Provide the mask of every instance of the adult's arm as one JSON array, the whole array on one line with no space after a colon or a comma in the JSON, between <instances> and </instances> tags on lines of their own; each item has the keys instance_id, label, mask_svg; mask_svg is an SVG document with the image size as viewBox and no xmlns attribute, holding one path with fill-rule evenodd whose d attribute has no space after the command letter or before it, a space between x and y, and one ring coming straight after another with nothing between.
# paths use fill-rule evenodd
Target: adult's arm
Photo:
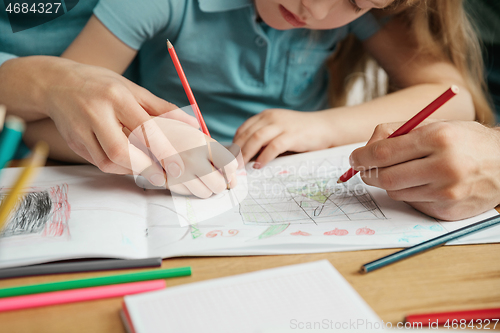
<instances>
[{"instance_id":1,"label":"adult's arm","mask_svg":"<svg viewBox=\"0 0 500 333\"><path fill-rule=\"evenodd\" d=\"M429 215L445 220L457 220L477 215L500 204L500 128L489 128L472 121L437 121L417 128L405 135L388 139L386 138L402 124L396 123L379 125L367 145L354 151L351 156L350 163L356 170L360 170L361 177L367 184L387 190L388 195L394 200L406 202L415 208Z\"/></svg>"},{"instance_id":2,"label":"adult's arm","mask_svg":"<svg viewBox=\"0 0 500 333\"><path fill-rule=\"evenodd\" d=\"M0 84L0 101L7 106L9 113L17 115L32 123L28 128L29 144L36 138L56 142L60 134L69 148L81 157L108 173L132 173L129 160L133 157L142 170L151 164L149 159L129 145L128 139L122 131L125 126L131 131L154 116L163 115L197 126L196 120L182 112L176 111L169 113L177 107L155 96L145 89L131 82L115 72L99 67L84 65L71 60L46 56L32 56L7 60L0 67L0 82L8 82L8 84ZM51 145L51 157L67 161L75 161L75 154L69 154L64 144ZM55 127L39 121L50 117L55 123ZM35 133L44 134L41 138ZM162 185L157 182L152 182L157 185ZM56 126L58 131L53 131Z\"/></svg>"}]
</instances>

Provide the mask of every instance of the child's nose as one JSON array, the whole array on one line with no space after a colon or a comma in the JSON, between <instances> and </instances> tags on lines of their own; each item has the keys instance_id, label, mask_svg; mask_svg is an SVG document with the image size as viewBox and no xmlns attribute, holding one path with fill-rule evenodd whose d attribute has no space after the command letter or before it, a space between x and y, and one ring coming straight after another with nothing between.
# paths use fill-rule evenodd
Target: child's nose
<instances>
[{"instance_id":1,"label":"child's nose","mask_svg":"<svg viewBox=\"0 0 500 333\"><path fill-rule=\"evenodd\" d=\"M329 13L330 10L332 5L332 0L302 0L302 4L307 10L310 14L315 20L320 21L326 18Z\"/></svg>"}]
</instances>

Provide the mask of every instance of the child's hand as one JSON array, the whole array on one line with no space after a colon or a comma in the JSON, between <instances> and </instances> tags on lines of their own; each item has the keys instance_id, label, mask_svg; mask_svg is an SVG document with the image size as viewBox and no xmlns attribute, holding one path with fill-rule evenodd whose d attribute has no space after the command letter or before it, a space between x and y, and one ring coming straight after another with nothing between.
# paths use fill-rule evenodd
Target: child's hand
<instances>
[{"instance_id":1,"label":"child's hand","mask_svg":"<svg viewBox=\"0 0 500 333\"><path fill-rule=\"evenodd\" d=\"M257 115L250 118L238 129L234 138L234 143L240 146L245 164L249 162L251 158L261 151L255 162L254 168L260 168L279 155L287 151L300 152L323 149L331 147L332 138L331 134L334 130L325 119L325 112L303 112L280 109L268 109Z\"/></svg>"},{"instance_id":2,"label":"child's hand","mask_svg":"<svg viewBox=\"0 0 500 333\"><path fill-rule=\"evenodd\" d=\"M192 194L201 198L207 198L214 194L224 191L228 185L233 188L236 184L236 171L238 167L238 161L232 153L217 142L193 127L185 123L159 116L151 120L132 132L129 137L132 144L140 148L147 155L150 150L160 162L161 167L157 165L145 171L140 170L135 173L149 174L153 172L159 173L163 167L167 172L167 181L169 189L173 192L185 195ZM165 139L168 143L169 147L165 147ZM160 135L164 140L157 140ZM134 168L134 160L131 164ZM171 152L176 152L174 156Z\"/></svg>"},{"instance_id":3,"label":"child's hand","mask_svg":"<svg viewBox=\"0 0 500 333\"><path fill-rule=\"evenodd\" d=\"M360 174L365 183L387 190L388 195L394 200L406 202L415 208L429 215L446 220L456 220L473 216L495 207L500 201L500 130L488 128L476 122L470 121L436 121L417 128L405 135L389 139L385 139L403 123L384 124L377 127L369 143L364 147L356 149L351 155L350 162L354 169L361 170Z\"/></svg>"}]
</instances>

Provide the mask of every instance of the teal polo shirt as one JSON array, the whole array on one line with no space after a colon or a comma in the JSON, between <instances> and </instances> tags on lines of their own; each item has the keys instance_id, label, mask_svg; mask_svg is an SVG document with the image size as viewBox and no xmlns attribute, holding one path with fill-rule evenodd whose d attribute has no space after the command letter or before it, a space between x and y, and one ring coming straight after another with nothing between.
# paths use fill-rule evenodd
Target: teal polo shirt
<instances>
[{"instance_id":1,"label":"teal polo shirt","mask_svg":"<svg viewBox=\"0 0 500 333\"><path fill-rule=\"evenodd\" d=\"M325 64L326 59L332 54L338 43L351 32L362 40L367 39L379 30L379 24L371 14L366 14L346 26L337 29L318 31L299 29L276 31L258 20L252 0L101 0L93 11L95 15L119 39L132 48L138 50L139 72L138 83L155 94L181 107L189 104L166 47L166 39L170 40L173 44L212 136L219 141L231 141L237 129L244 121L268 108L280 108L304 111L320 110L327 107L328 73Z\"/></svg>"},{"instance_id":2,"label":"teal polo shirt","mask_svg":"<svg viewBox=\"0 0 500 333\"><path fill-rule=\"evenodd\" d=\"M17 57L37 55L60 56L79 34L90 18L96 5L99 0L61 0L62 5L59 10L65 14L40 25L14 33L8 17L4 2L0 1L0 66L6 61ZM136 82L135 63L127 69L125 76ZM16 22L30 27L30 20L37 20L32 16L28 15L24 16L20 15L21 19Z\"/></svg>"},{"instance_id":3,"label":"teal polo shirt","mask_svg":"<svg viewBox=\"0 0 500 333\"><path fill-rule=\"evenodd\" d=\"M79 1L73 8L68 1L61 0L62 5L59 10L64 11L65 14L50 21L34 27L14 33L11 27L4 2L0 0L0 65L7 60L17 57L35 55L44 55L57 56L61 55L81 31L89 19L98 0L87 0ZM24 17L20 15L26 25L31 25L28 21L36 19L32 16L28 15ZM74 0L70 3L75 4Z\"/></svg>"}]
</instances>

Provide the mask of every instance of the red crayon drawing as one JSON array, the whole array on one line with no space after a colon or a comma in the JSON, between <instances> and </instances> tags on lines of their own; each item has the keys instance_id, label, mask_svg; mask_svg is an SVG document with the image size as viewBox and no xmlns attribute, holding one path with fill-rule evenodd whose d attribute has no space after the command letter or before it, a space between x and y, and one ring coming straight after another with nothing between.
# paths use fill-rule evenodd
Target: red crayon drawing
<instances>
[{"instance_id":1,"label":"red crayon drawing","mask_svg":"<svg viewBox=\"0 0 500 333\"><path fill-rule=\"evenodd\" d=\"M228 232L229 236L233 236L237 235L239 231L234 229L232 229L228 230Z\"/></svg>"},{"instance_id":2,"label":"red crayon drawing","mask_svg":"<svg viewBox=\"0 0 500 333\"><path fill-rule=\"evenodd\" d=\"M49 190L50 195L52 199L53 207L53 212L52 223L47 224L45 229L43 233L44 236L62 236L64 232L67 227L67 222L70 217L71 207L68 201L68 197L67 193L68 189L68 184L63 185L54 187Z\"/></svg>"},{"instance_id":3,"label":"red crayon drawing","mask_svg":"<svg viewBox=\"0 0 500 333\"><path fill-rule=\"evenodd\" d=\"M234 229L231 229L227 231L227 234L229 235L225 236L223 234L224 232L220 230L214 230L207 233L206 236L208 238L213 238L219 235L225 237L232 237L238 234L239 231Z\"/></svg>"},{"instance_id":4,"label":"red crayon drawing","mask_svg":"<svg viewBox=\"0 0 500 333\"><path fill-rule=\"evenodd\" d=\"M291 233L291 235L296 236L311 236L311 234L299 230L299 231Z\"/></svg>"},{"instance_id":5,"label":"red crayon drawing","mask_svg":"<svg viewBox=\"0 0 500 333\"><path fill-rule=\"evenodd\" d=\"M324 235L329 236L333 235L338 236L344 236L348 234L348 231L344 229L340 229L336 228L334 230L328 231L324 233Z\"/></svg>"},{"instance_id":6,"label":"red crayon drawing","mask_svg":"<svg viewBox=\"0 0 500 333\"><path fill-rule=\"evenodd\" d=\"M208 232L206 235L207 238L213 238L217 236L218 235L222 235L223 232L220 230L215 230Z\"/></svg>"},{"instance_id":7,"label":"red crayon drawing","mask_svg":"<svg viewBox=\"0 0 500 333\"><path fill-rule=\"evenodd\" d=\"M356 235L371 235L375 234L375 231L367 227L363 227L365 228L360 228L356 230Z\"/></svg>"}]
</instances>

